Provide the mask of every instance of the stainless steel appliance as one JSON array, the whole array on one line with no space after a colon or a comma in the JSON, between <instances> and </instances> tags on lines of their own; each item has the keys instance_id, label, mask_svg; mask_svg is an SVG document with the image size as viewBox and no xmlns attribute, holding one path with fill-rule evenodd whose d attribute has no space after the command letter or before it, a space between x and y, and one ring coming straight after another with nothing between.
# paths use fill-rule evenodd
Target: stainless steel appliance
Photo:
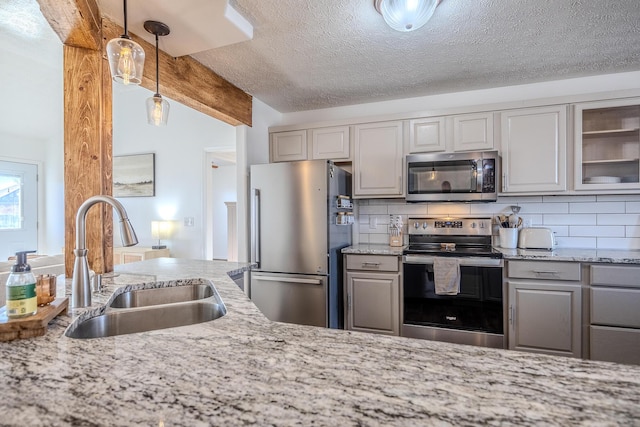
<instances>
[{"instance_id":1,"label":"stainless steel appliance","mask_svg":"<svg viewBox=\"0 0 640 427\"><path fill-rule=\"evenodd\" d=\"M351 229L347 221L337 220L351 210L351 174L324 159L311 161L287 162L251 166L251 261L257 263L258 268L251 271L249 297L270 320L343 329L343 297L341 248L351 245Z\"/></svg>"},{"instance_id":2,"label":"stainless steel appliance","mask_svg":"<svg viewBox=\"0 0 640 427\"><path fill-rule=\"evenodd\" d=\"M406 200L410 202L441 201L474 201L489 202L497 200L499 169L499 157L497 151L484 151L482 152L450 153L428 154L414 154L406 156L407 183Z\"/></svg>"},{"instance_id":3,"label":"stainless steel appliance","mask_svg":"<svg viewBox=\"0 0 640 427\"><path fill-rule=\"evenodd\" d=\"M503 261L501 253L491 247L492 218L410 218L408 224L409 244L403 252L403 265L402 332L403 336L499 348L505 348L503 297L505 293L503 282ZM435 291L434 262L439 257L455 258L459 267L459 293L452 295L440 295Z\"/></svg>"}]
</instances>

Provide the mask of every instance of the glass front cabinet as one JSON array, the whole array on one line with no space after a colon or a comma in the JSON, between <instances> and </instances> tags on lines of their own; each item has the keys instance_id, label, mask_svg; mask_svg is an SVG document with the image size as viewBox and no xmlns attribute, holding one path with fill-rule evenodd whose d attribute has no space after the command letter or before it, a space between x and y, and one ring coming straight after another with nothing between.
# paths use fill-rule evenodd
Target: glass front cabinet
<instances>
[{"instance_id":1,"label":"glass front cabinet","mask_svg":"<svg viewBox=\"0 0 640 427\"><path fill-rule=\"evenodd\" d=\"M576 140L575 161L575 189L580 190L603 190L640 189L640 97L607 101L583 103L575 105L575 136Z\"/></svg>"}]
</instances>

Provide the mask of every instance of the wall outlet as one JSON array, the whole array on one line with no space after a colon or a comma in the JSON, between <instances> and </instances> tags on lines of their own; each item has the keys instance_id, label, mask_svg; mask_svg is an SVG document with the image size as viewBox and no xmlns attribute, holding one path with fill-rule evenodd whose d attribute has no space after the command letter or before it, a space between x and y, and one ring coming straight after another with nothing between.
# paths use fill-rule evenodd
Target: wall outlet
<instances>
[{"instance_id":1,"label":"wall outlet","mask_svg":"<svg viewBox=\"0 0 640 427\"><path fill-rule=\"evenodd\" d=\"M370 215L369 222L369 228L372 229L376 229L377 227L377 217L371 216Z\"/></svg>"},{"instance_id":2,"label":"wall outlet","mask_svg":"<svg viewBox=\"0 0 640 427\"><path fill-rule=\"evenodd\" d=\"M528 228L532 227L532 223L531 219L524 219L523 222L523 226L524 228Z\"/></svg>"},{"instance_id":3,"label":"wall outlet","mask_svg":"<svg viewBox=\"0 0 640 427\"><path fill-rule=\"evenodd\" d=\"M187 227L193 227L195 223L195 221L194 217L185 217L184 220L184 226Z\"/></svg>"}]
</instances>

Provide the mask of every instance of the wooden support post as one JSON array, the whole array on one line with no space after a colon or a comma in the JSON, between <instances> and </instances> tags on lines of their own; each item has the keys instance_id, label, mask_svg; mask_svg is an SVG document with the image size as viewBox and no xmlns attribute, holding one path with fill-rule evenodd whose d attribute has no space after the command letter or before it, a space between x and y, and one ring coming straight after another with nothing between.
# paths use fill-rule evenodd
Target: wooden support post
<instances>
[{"instance_id":1,"label":"wooden support post","mask_svg":"<svg viewBox=\"0 0 640 427\"><path fill-rule=\"evenodd\" d=\"M100 51L64 45L63 49L64 59L64 96L65 112L64 116L65 212L65 268L67 277L71 277L74 259L73 250L75 246L75 215L80 205L89 197L100 194L110 195L112 191L112 105L111 80ZM98 273L113 271L113 250L112 207L104 204L99 204L88 211L86 236L89 266Z\"/></svg>"}]
</instances>

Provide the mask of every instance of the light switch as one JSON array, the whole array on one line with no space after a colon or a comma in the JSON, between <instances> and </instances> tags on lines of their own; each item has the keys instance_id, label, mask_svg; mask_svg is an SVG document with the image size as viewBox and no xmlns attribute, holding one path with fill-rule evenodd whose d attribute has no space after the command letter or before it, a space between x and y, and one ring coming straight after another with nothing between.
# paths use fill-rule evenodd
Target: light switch
<instances>
[{"instance_id":1,"label":"light switch","mask_svg":"<svg viewBox=\"0 0 640 427\"><path fill-rule=\"evenodd\" d=\"M193 227L195 222L194 217L185 217L184 220L184 226L187 227Z\"/></svg>"}]
</instances>

